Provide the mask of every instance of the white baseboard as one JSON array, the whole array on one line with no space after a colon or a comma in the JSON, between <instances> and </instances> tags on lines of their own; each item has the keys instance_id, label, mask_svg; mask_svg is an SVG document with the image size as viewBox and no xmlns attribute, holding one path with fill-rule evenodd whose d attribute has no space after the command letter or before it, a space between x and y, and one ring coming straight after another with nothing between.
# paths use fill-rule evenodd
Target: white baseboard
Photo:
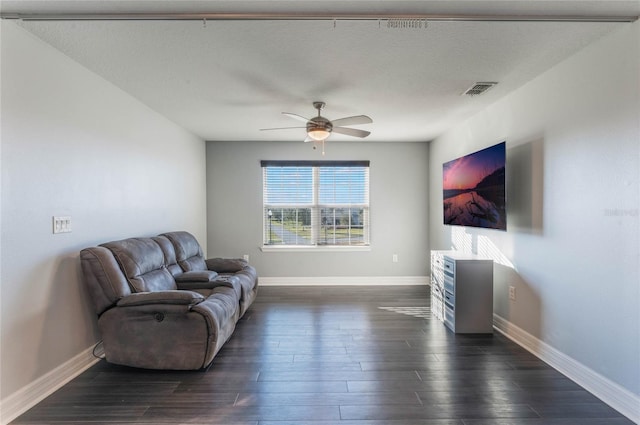
<instances>
[{"instance_id":1,"label":"white baseboard","mask_svg":"<svg viewBox=\"0 0 640 425\"><path fill-rule=\"evenodd\" d=\"M507 337L553 367L590 392L607 404L637 424L640 424L640 397L608 379L532 335L498 315L494 314L494 328Z\"/></svg>"},{"instance_id":2,"label":"white baseboard","mask_svg":"<svg viewBox=\"0 0 640 425\"><path fill-rule=\"evenodd\" d=\"M63 364L27 385L4 399L0 401L0 424L4 425L7 424L28 410L89 368L100 360L93 355L93 347L90 347ZM96 355L102 355L101 350L96 350Z\"/></svg>"},{"instance_id":3,"label":"white baseboard","mask_svg":"<svg viewBox=\"0 0 640 425\"><path fill-rule=\"evenodd\" d=\"M429 285L429 276L348 276L346 277L259 277L260 286L389 286L412 285Z\"/></svg>"}]
</instances>

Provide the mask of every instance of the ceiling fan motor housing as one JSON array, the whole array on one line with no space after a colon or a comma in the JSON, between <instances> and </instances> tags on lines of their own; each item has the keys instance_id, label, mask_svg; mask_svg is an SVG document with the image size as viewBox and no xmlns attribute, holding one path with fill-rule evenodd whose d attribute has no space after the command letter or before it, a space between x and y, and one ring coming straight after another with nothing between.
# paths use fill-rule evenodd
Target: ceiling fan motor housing
<instances>
[{"instance_id":1,"label":"ceiling fan motor housing","mask_svg":"<svg viewBox=\"0 0 640 425\"><path fill-rule=\"evenodd\" d=\"M328 132L332 132L333 127L332 123L327 119L321 116L316 117L312 118L307 122L306 128L307 126L307 132L317 130L323 130Z\"/></svg>"}]
</instances>

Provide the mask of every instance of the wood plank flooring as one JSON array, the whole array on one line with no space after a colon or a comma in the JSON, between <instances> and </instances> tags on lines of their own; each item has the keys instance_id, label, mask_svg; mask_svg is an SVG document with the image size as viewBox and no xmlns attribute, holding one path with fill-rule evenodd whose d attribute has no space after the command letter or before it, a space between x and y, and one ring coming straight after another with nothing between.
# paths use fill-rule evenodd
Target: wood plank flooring
<instances>
[{"instance_id":1,"label":"wood plank flooring","mask_svg":"<svg viewBox=\"0 0 640 425\"><path fill-rule=\"evenodd\" d=\"M428 286L403 287L262 287L255 303L239 323L234 334L217 356L209 370L184 372L141 370L111 365L102 361L14 421L15 424L212 424L237 425L619 425L632 423L572 381L499 334L491 336L454 335L429 315Z\"/></svg>"}]
</instances>

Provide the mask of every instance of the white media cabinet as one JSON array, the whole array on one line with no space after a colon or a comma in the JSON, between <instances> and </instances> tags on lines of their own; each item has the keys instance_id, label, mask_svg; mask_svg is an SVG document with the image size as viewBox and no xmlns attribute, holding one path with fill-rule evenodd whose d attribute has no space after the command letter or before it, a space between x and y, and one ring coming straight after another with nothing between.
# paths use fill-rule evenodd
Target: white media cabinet
<instances>
[{"instance_id":1,"label":"white media cabinet","mask_svg":"<svg viewBox=\"0 0 640 425\"><path fill-rule=\"evenodd\" d=\"M493 333L493 261L473 254L464 254L457 251L431 251L431 307L433 315L444 323L453 333Z\"/></svg>"}]
</instances>

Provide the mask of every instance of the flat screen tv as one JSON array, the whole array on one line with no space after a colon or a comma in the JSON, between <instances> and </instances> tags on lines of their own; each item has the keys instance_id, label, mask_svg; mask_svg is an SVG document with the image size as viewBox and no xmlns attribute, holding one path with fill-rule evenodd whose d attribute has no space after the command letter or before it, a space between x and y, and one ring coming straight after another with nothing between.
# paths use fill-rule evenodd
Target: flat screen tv
<instances>
[{"instance_id":1,"label":"flat screen tv","mask_svg":"<svg viewBox=\"0 0 640 425\"><path fill-rule=\"evenodd\" d=\"M443 164L443 194L444 224L497 229L506 231L506 183L505 176L506 154L506 141L450 161Z\"/></svg>"}]
</instances>

